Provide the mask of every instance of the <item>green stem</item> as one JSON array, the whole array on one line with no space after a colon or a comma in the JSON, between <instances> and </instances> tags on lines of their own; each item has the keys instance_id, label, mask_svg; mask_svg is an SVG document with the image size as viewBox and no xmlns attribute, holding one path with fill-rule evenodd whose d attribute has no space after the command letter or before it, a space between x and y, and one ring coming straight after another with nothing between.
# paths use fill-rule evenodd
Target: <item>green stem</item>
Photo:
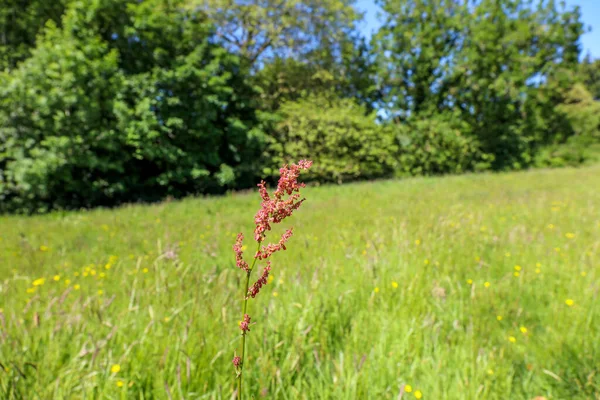
<instances>
[{"instance_id":1,"label":"green stem","mask_svg":"<svg viewBox=\"0 0 600 400\"><path fill-rule=\"evenodd\" d=\"M242 335L241 355L241 359L240 368L238 376L238 383L237 396L238 400L242 400L242 378L243 370L245 359L245 352L246 332L243 332ZM245 289L243 294L244 300L242 317L242 321L247 312L248 296L248 291L251 272L252 272L257 261L255 257L253 262L247 273L246 278ZM258 242L257 253L260 249L260 242Z\"/></svg>"}]
</instances>

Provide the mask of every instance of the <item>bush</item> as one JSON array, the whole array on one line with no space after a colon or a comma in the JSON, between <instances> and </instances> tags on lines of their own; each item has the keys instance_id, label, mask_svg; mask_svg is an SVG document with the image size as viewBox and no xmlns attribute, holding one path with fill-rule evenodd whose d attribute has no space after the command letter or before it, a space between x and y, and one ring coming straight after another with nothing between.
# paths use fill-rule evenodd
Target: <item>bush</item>
<instances>
[{"instance_id":1,"label":"bush","mask_svg":"<svg viewBox=\"0 0 600 400\"><path fill-rule=\"evenodd\" d=\"M395 156L397 148L392 130L377 123L375 114L366 112L365 108L350 100L337 100L331 101L324 97L311 97L302 100L284 103L279 111L277 119L269 124L273 129L267 151L267 160L266 174L275 176L280 166L300 159L309 158L314 161L314 165L307 174L307 180L316 180L320 182L342 182L360 179L370 179L391 176L396 168Z\"/></svg>"},{"instance_id":2,"label":"bush","mask_svg":"<svg viewBox=\"0 0 600 400\"><path fill-rule=\"evenodd\" d=\"M571 166L572 167L600 161L600 143L592 138L583 136L572 136L565 143L547 146L538 150L535 159L535 167L549 167L554 168Z\"/></svg>"},{"instance_id":3,"label":"bush","mask_svg":"<svg viewBox=\"0 0 600 400\"><path fill-rule=\"evenodd\" d=\"M419 175L427 175L457 173L489 169L494 156L482 152L476 139L469 135L469 126L465 123L453 123L450 117L443 115L413 120L403 125L396 125L397 139L400 145L398 174Z\"/></svg>"}]
</instances>

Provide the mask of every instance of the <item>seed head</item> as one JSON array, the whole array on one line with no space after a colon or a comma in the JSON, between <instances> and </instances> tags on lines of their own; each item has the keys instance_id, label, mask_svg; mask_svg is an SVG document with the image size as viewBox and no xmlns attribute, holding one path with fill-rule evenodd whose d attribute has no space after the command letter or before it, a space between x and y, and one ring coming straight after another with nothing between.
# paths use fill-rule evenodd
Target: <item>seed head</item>
<instances>
[{"instance_id":1,"label":"seed head","mask_svg":"<svg viewBox=\"0 0 600 400\"><path fill-rule=\"evenodd\" d=\"M243 253L242 246L243 238L244 238L242 233L238 233L236 241L234 245L233 244L233 249L235 253L236 257L236 265L241 269L247 272L249 271L248 263L243 259Z\"/></svg>"},{"instance_id":2,"label":"seed head","mask_svg":"<svg viewBox=\"0 0 600 400\"><path fill-rule=\"evenodd\" d=\"M239 368L241 364L241 357L239 356L234 356L232 362L235 368Z\"/></svg>"},{"instance_id":3,"label":"seed head","mask_svg":"<svg viewBox=\"0 0 600 400\"><path fill-rule=\"evenodd\" d=\"M242 334L244 334L248 331L250 331L249 327L250 321L250 317L248 314L244 314L244 318L243 319L240 323L240 329L242 330Z\"/></svg>"},{"instance_id":4,"label":"seed head","mask_svg":"<svg viewBox=\"0 0 600 400\"><path fill-rule=\"evenodd\" d=\"M265 267L261 276L253 285L249 288L247 296L250 297L254 298L259 292L263 285L266 285L268 280L270 269L271 271L270 262L267 262L267 266Z\"/></svg>"}]
</instances>

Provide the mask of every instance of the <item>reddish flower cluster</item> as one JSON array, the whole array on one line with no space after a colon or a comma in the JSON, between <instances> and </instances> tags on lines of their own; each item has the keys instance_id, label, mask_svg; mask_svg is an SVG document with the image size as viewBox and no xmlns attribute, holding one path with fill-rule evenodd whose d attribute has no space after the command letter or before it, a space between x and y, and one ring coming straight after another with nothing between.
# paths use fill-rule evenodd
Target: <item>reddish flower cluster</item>
<instances>
[{"instance_id":1,"label":"reddish flower cluster","mask_svg":"<svg viewBox=\"0 0 600 400\"><path fill-rule=\"evenodd\" d=\"M242 233L239 233L236 240L235 245L234 243L233 249L236 255L236 265L241 269L247 272L249 272L249 270L248 263L243 260L243 253L242 246L243 238L244 238Z\"/></svg>"},{"instance_id":2,"label":"reddish flower cluster","mask_svg":"<svg viewBox=\"0 0 600 400\"><path fill-rule=\"evenodd\" d=\"M263 201L260 209L255 216L255 241L260 242L265 238L265 232L271 229L271 223L279 223L285 218L292 215L293 211L299 208L302 203L305 199L300 199L300 195L293 192L299 192L300 188L306 187L304 183L298 183L297 180L301 171L311 167L312 161L303 160L296 164L289 166L285 166L280 169L280 177L276 191L274 193L274 198L270 198L264 180L258 185L260 194ZM287 200L282 199L285 193L290 196Z\"/></svg>"},{"instance_id":3,"label":"reddish flower cluster","mask_svg":"<svg viewBox=\"0 0 600 400\"><path fill-rule=\"evenodd\" d=\"M265 259L269 257L277 251L282 250L286 250L285 244L289 239L292 235L292 229L288 229L282 236L278 244L269 243L266 247L264 246L256 253L255 258L259 259Z\"/></svg>"},{"instance_id":4,"label":"reddish flower cluster","mask_svg":"<svg viewBox=\"0 0 600 400\"><path fill-rule=\"evenodd\" d=\"M308 170L312 165L312 161L306 160L301 160L297 164L293 164L288 168L286 165L279 170L280 174L280 178L278 184L277 191L273 194L280 200L284 193L291 195L294 191L298 192L300 188L306 187L304 183L298 183L297 179L299 176L301 170Z\"/></svg>"},{"instance_id":5,"label":"reddish flower cluster","mask_svg":"<svg viewBox=\"0 0 600 400\"><path fill-rule=\"evenodd\" d=\"M251 330L249 328L250 322L250 317L248 314L244 314L244 318L243 319L240 323L240 329L242 330L242 334L246 334L244 333Z\"/></svg>"},{"instance_id":6,"label":"reddish flower cluster","mask_svg":"<svg viewBox=\"0 0 600 400\"><path fill-rule=\"evenodd\" d=\"M239 325L242 332L242 354L244 354L246 334L250 329L250 316L246 313L248 300L257 296L263 286L267 284L271 268L269 260L260 277L252 286L248 287L250 276L257 262L268 258L274 253L280 250L286 250L286 243L292 235L292 229L288 229L281 237L278 243L270 243L265 246L260 247L266 237L266 231L271 230L271 224L279 223L287 217L292 215L293 211L299 208L305 199L300 199L299 190L306 185L297 181L301 171L308 169L312 166L312 161L304 160L280 169L280 178L276 189L272 196L269 194L264 181L258 184L259 192L262 199L261 207L255 216L255 238L258 248L251 267L244 261L242 248L243 234L239 234L233 247L237 267L246 272L246 280L245 284L246 290L243 308L243 318ZM242 384L242 371L244 359L234 354L232 362L236 370L238 382L238 394L241 394ZM287 199L283 199L287 195Z\"/></svg>"},{"instance_id":7,"label":"reddish flower cluster","mask_svg":"<svg viewBox=\"0 0 600 400\"><path fill-rule=\"evenodd\" d=\"M261 276L249 289L248 292L248 296L254 298L259 292L263 285L266 285L269 274L271 268L270 266L270 262L267 262L267 266L265 267Z\"/></svg>"}]
</instances>

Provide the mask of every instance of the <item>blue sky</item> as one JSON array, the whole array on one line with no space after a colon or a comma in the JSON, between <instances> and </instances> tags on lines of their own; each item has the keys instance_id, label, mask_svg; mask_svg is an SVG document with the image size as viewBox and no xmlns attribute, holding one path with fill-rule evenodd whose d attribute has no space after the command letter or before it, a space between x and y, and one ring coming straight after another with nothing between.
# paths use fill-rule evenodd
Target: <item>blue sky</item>
<instances>
[{"instance_id":1,"label":"blue sky","mask_svg":"<svg viewBox=\"0 0 600 400\"><path fill-rule=\"evenodd\" d=\"M582 13L582 17L584 24L593 30L584 34L581 40L583 55L589 53L595 58L600 58L600 0L566 0L567 6L580 6ZM358 8L366 12L365 20L362 24L362 29L365 34L369 35L378 28L379 24L377 17L378 8L375 4L375 0L357 0Z\"/></svg>"}]
</instances>

